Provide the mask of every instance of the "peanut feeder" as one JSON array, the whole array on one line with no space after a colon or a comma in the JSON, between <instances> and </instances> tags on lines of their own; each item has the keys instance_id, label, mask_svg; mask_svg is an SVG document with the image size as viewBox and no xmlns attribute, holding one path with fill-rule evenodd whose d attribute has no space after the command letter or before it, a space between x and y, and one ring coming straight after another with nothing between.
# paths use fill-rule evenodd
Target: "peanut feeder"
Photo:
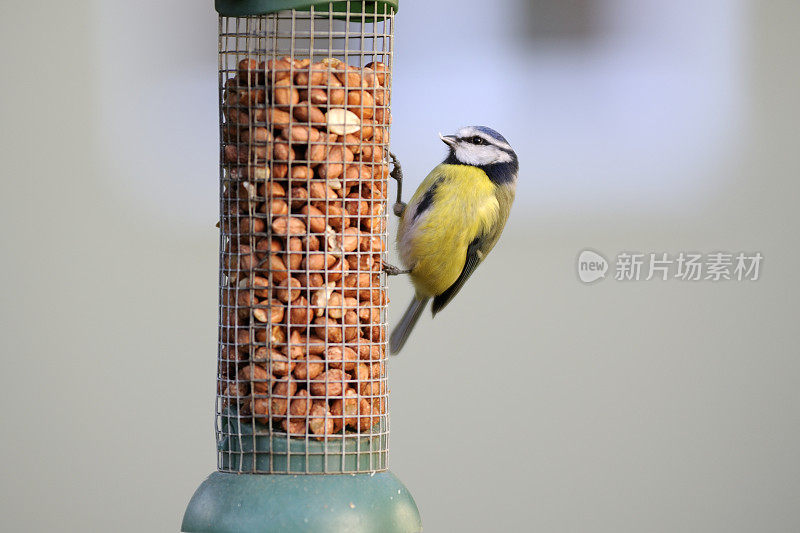
<instances>
[{"instance_id":1,"label":"peanut feeder","mask_svg":"<svg viewBox=\"0 0 800 533\"><path fill-rule=\"evenodd\" d=\"M393 28L397 0L326 2L295 0L216 0L219 17L220 198L219 331L216 416L218 469L198 488L184 516L183 531L369 531L418 531L421 527L416 507L408 491L388 469L388 392L386 368L386 280L382 268L386 247Z\"/></svg>"}]
</instances>

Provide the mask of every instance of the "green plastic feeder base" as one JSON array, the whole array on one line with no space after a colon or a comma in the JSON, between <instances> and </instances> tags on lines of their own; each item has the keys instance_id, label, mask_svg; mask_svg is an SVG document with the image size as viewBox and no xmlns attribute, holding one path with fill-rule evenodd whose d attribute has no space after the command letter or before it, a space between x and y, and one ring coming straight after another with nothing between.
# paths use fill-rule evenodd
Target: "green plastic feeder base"
<instances>
[{"instance_id":1,"label":"green plastic feeder base","mask_svg":"<svg viewBox=\"0 0 800 533\"><path fill-rule=\"evenodd\" d=\"M184 515L181 531L225 533L230 532L274 532L293 533L297 532L352 533L408 533L422 531L421 519L415 503L410 493L395 475L388 471L371 474L340 474L312 475L212 473L195 492Z\"/></svg>"}]
</instances>

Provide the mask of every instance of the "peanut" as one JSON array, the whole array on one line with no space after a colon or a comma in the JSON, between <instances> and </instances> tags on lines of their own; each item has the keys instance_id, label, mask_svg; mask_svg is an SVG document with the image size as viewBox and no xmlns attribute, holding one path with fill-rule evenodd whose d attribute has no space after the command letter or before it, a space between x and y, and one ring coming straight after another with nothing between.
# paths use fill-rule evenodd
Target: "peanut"
<instances>
[{"instance_id":1,"label":"peanut","mask_svg":"<svg viewBox=\"0 0 800 533\"><path fill-rule=\"evenodd\" d=\"M326 409L325 402L315 401L312 406L308 422L308 426L312 433L316 435L319 440L324 439L324 436L334 432L334 424L331 413Z\"/></svg>"},{"instance_id":2,"label":"peanut","mask_svg":"<svg viewBox=\"0 0 800 533\"><path fill-rule=\"evenodd\" d=\"M261 211L270 216L283 215L288 214L289 210L287 202L285 200L276 198L269 202L265 202L263 205L265 210Z\"/></svg>"},{"instance_id":3,"label":"peanut","mask_svg":"<svg viewBox=\"0 0 800 533\"><path fill-rule=\"evenodd\" d=\"M332 265L336 261L336 257L330 254L327 254L323 252L309 252L301 264L301 268L310 271L321 271L325 270Z\"/></svg>"},{"instance_id":4,"label":"peanut","mask_svg":"<svg viewBox=\"0 0 800 533\"><path fill-rule=\"evenodd\" d=\"M348 110L354 114L360 119L373 117L375 111L374 109L375 101L372 95L368 91L362 90L356 91L349 91L347 98Z\"/></svg>"},{"instance_id":5,"label":"peanut","mask_svg":"<svg viewBox=\"0 0 800 533\"><path fill-rule=\"evenodd\" d=\"M290 373L294 365L288 357L279 351L273 349L269 350L265 347L258 348L253 356L253 361L266 364L266 368L275 376L283 377Z\"/></svg>"},{"instance_id":6,"label":"peanut","mask_svg":"<svg viewBox=\"0 0 800 533\"><path fill-rule=\"evenodd\" d=\"M348 166L345 171L345 186L358 186L364 181L371 179L371 170L368 165L360 164L362 165L354 164Z\"/></svg>"},{"instance_id":7,"label":"peanut","mask_svg":"<svg viewBox=\"0 0 800 533\"><path fill-rule=\"evenodd\" d=\"M253 180L257 180L262 181L268 179L270 174L269 168L260 166L256 166L250 165L240 170L241 175L248 179Z\"/></svg>"},{"instance_id":8,"label":"peanut","mask_svg":"<svg viewBox=\"0 0 800 533\"><path fill-rule=\"evenodd\" d=\"M297 165L292 167L291 172L291 178L294 180L305 180L310 179L313 173L312 169L306 165Z\"/></svg>"},{"instance_id":9,"label":"peanut","mask_svg":"<svg viewBox=\"0 0 800 533\"><path fill-rule=\"evenodd\" d=\"M308 101L313 104L318 105L325 105L328 101L327 91L317 88L313 88L304 94L301 90L301 98Z\"/></svg>"},{"instance_id":10,"label":"peanut","mask_svg":"<svg viewBox=\"0 0 800 533\"><path fill-rule=\"evenodd\" d=\"M313 206L303 206L300 213L305 216L309 229L315 233L324 233L326 225L325 220L325 214L315 207Z\"/></svg>"},{"instance_id":11,"label":"peanut","mask_svg":"<svg viewBox=\"0 0 800 533\"><path fill-rule=\"evenodd\" d=\"M291 237L287 242L286 263L290 269L295 270L299 269L304 255L303 251L304 249L301 238L296 237Z\"/></svg>"},{"instance_id":12,"label":"peanut","mask_svg":"<svg viewBox=\"0 0 800 533\"><path fill-rule=\"evenodd\" d=\"M286 339L286 334L284 328L278 325L275 325L268 329L263 329L259 328L255 330L255 339L257 343L263 344L268 342L274 345L278 345L284 343Z\"/></svg>"},{"instance_id":13,"label":"peanut","mask_svg":"<svg viewBox=\"0 0 800 533\"><path fill-rule=\"evenodd\" d=\"M328 222L333 229L340 231L350 226L350 220L349 216L345 216L345 212L340 205L331 203L326 205L327 210Z\"/></svg>"},{"instance_id":14,"label":"peanut","mask_svg":"<svg viewBox=\"0 0 800 533\"><path fill-rule=\"evenodd\" d=\"M365 360L381 360L384 356L384 348L379 344L373 344L371 340L363 337L359 337L357 346L360 359Z\"/></svg>"},{"instance_id":15,"label":"peanut","mask_svg":"<svg viewBox=\"0 0 800 533\"><path fill-rule=\"evenodd\" d=\"M283 142L277 142L273 144L272 153L272 157L274 161L293 161L296 156L295 151L287 144ZM283 130L284 132L287 130Z\"/></svg>"},{"instance_id":16,"label":"peanut","mask_svg":"<svg viewBox=\"0 0 800 533\"><path fill-rule=\"evenodd\" d=\"M310 288L315 288L323 286L325 282L325 279L323 275L317 272L311 272L303 274L305 282L304 285ZM300 274L297 275L300 276Z\"/></svg>"},{"instance_id":17,"label":"peanut","mask_svg":"<svg viewBox=\"0 0 800 533\"><path fill-rule=\"evenodd\" d=\"M248 364L239 371L238 376L239 381L250 382L254 393L265 394L272 379L272 377L262 365Z\"/></svg>"},{"instance_id":18,"label":"peanut","mask_svg":"<svg viewBox=\"0 0 800 533\"><path fill-rule=\"evenodd\" d=\"M355 369L359 358L357 353L353 349L346 346L334 346L327 349L325 354L325 358L328 362L329 368L342 369L349 372Z\"/></svg>"},{"instance_id":19,"label":"peanut","mask_svg":"<svg viewBox=\"0 0 800 533\"><path fill-rule=\"evenodd\" d=\"M341 343L344 336L344 327L332 319L321 317L313 319L314 329L317 336L332 343Z\"/></svg>"},{"instance_id":20,"label":"peanut","mask_svg":"<svg viewBox=\"0 0 800 533\"><path fill-rule=\"evenodd\" d=\"M324 371L325 365L322 358L318 355L308 355L306 359L301 359L296 361L293 371L293 375L299 380L310 380L315 378Z\"/></svg>"},{"instance_id":21,"label":"peanut","mask_svg":"<svg viewBox=\"0 0 800 533\"><path fill-rule=\"evenodd\" d=\"M339 81L346 87L351 88L358 88L363 86L362 75L357 68L344 64L340 64L334 74Z\"/></svg>"},{"instance_id":22,"label":"peanut","mask_svg":"<svg viewBox=\"0 0 800 533\"><path fill-rule=\"evenodd\" d=\"M311 335L306 337L301 335L300 343L307 348L309 355L320 355L324 353L326 345L324 340L318 337Z\"/></svg>"},{"instance_id":23,"label":"peanut","mask_svg":"<svg viewBox=\"0 0 800 533\"><path fill-rule=\"evenodd\" d=\"M380 317L380 308L376 307L362 306L358 311L359 323L365 325L373 324L377 324L381 322Z\"/></svg>"},{"instance_id":24,"label":"peanut","mask_svg":"<svg viewBox=\"0 0 800 533\"><path fill-rule=\"evenodd\" d=\"M343 230L342 234L336 238L342 250L347 253L352 252L359 246L359 231L357 228L351 227Z\"/></svg>"},{"instance_id":25,"label":"peanut","mask_svg":"<svg viewBox=\"0 0 800 533\"><path fill-rule=\"evenodd\" d=\"M293 65L287 59L279 59L277 60L269 60L266 64L266 68L269 72L270 81L273 83L290 78L290 71ZM261 68L264 69L264 65L262 64Z\"/></svg>"},{"instance_id":26,"label":"peanut","mask_svg":"<svg viewBox=\"0 0 800 533\"><path fill-rule=\"evenodd\" d=\"M380 416L385 410L383 399L370 401L363 398L359 399L359 431L366 431L370 429L380 421Z\"/></svg>"},{"instance_id":27,"label":"peanut","mask_svg":"<svg viewBox=\"0 0 800 533\"><path fill-rule=\"evenodd\" d=\"M330 411L333 417L334 427L335 432L340 430L344 424L349 427L357 427L358 422L357 417L359 413L359 400L358 395L355 390L348 388L345 392L343 399L337 399L332 401Z\"/></svg>"},{"instance_id":28,"label":"peanut","mask_svg":"<svg viewBox=\"0 0 800 533\"><path fill-rule=\"evenodd\" d=\"M329 150L327 158L319 168L319 175L329 181L328 185L332 188L337 189L331 181L336 179L341 176L344 169L344 163L352 162L354 158L353 154L347 148L337 145Z\"/></svg>"},{"instance_id":29,"label":"peanut","mask_svg":"<svg viewBox=\"0 0 800 533\"><path fill-rule=\"evenodd\" d=\"M285 418L281 420L281 426L287 433L291 434L302 435L306 433L306 424L304 419L300 418L293 419L291 418Z\"/></svg>"},{"instance_id":30,"label":"peanut","mask_svg":"<svg viewBox=\"0 0 800 533\"><path fill-rule=\"evenodd\" d=\"M274 163L272 169L272 174L274 178L278 179L282 179L286 177L288 173L289 169L288 165L280 163Z\"/></svg>"},{"instance_id":31,"label":"peanut","mask_svg":"<svg viewBox=\"0 0 800 533\"><path fill-rule=\"evenodd\" d=\"M248 91L246 90L239 92L238 97L238 103L243 106L254 106L258 104L264 104L266 100L266 95L264 89L253 89Z\"/></svg>"},{"instance_id":32,"label":"peanut","mask_svg":"<svg viewBox=\"0 0 800 533\"><path fill-rule=\"evenodd\" d=\"M326 118L324 113L318 108L312 105L307 101L303 101L294 107L293 115L300 123L309 123L315 125L326 125Z\"/></svg>"},{"instance_id":33,"label":"peanut","mask_svg":"<svg viewBox=\"0 0 800 533\"><path fill-rule=\"evenodd\" d=\"M388 68L384 63L380 62L371 62L366 65L366 67L371 69L375 73L377 80L380 85L384 86L386 82L386 75Z\"/></svg>"},{"instance_id":34,"label":"peanut","mask_svg":"<svg viewBox=\"0 0 800 533\"><path fill-rule=\"evenodd\" d=\"M291 417L305 417L310 411L312 402L306 389L302 389L290 400L289 413Z\"/></svg>"},{"instance_id":35,"label":"peanut","mask_svg":"<svg viewBox=\"0 0 800 533\"><path fill-rule=\"evenodd\" d=\"M377 124L391 124L392 120L391 115L388 109L384 107L380 107L375 109L374 119Z\"/></svg>"},{"instance_id":36,"label":"peanut","mask_svg":"<svg viewBox=\"0 0 800 533\"><path fill-rule=\"evenodd\" d=\"M269 268L274 280L278 282L284 281L288 276L288 270L285 264L282 259L278 256L273 254L269 258ZM273 227L274 230L274 224Z\"/></svg>"},{"instance_id":37,"label":"peanut","mask_svg":"<svg viewBox=\"0 0 800 533\"><path fill-rule=\"evenodd\" d=\"M289 277L278 284L276 292L276 297L284 303L288 303L297 299L301 294L301 285L299 281L293 277Z\"/></svg>"},{"instance_id":38,"label":"peanut","mask_svg":"<svg viewBox=\"0 0 800 533\"><path fill-rule=\"evenodd\" d=\"M263 424L270 424L270 412L269 408L270 404L268 398L258 398L252 398L249 403L249 409L256 421L257 421Z\"/></svg>"},{"instance_id":39,"label":"peanut","mask_svg":"<svg viewBox=\"0 0 800 533\"><path fill-rule=\"evenodd\" d=\"M272 134L264 127L255 127L251 129L253 130L245 129L240 130L240 141L243 143L266 143L273 140Z\"/></svg>"},{"instance_id":40,"label":"peanut","mask_svg":"<svg viewBox=\"0 0 800 533\"><path fill-rule=\"evenodd\" d=\"M366 141L372 139L374 135L374 121L370 119L366 118L362 118L361 123L361 130L357 134L362 141Z\"/></svg>"},{"instance_id":41,"label":"peanut","mask_svg":"<svg viewBox=\"0 0 800 533\"><path fill-rule=\"evenodd\" d=\"M338 257L335 262L328 270L328 279L333 282L338 282L341 278L349 273L349 263L342 258Z\"/></svg>"},{"instance_id":42,"label":"peanut","mask_svg":"<svg viewBox=\"0 0 800 533\"><path fill-rule=\"evenodd\" d=\"M300 187L294 187L290 189L291 207L296 210L301 208L302 206L306 205L309 195L307 189Z\"/></svg>"},{"instance_id":43,"label":"peanut","mask_svg":"<svg viewBox=\"0 0 800 533\"><path fill-rule=\"evenodd\" d=\"M250 58L246 58L239 61L238 66L238 75L239 79L244 81L252 79L253 83L255 83L258 66L258 62L254 59Z\"/></svg>"},{"instance_id":44,"label":"peanut","mask_svg":"<svg viewBox=\"0 0 800 533\"><path fill-rule=\"evenodd\" d=\"M306 231L306 226L301 218L294 217L281 216L275 218L272 224L272 228L275 233L279 235L303 235Z\"/></svg>"},{"instance_id":45,"label":"peanut","mask_svg":"<svg viewBox=\"0 0 800 533\"><path fill-rule=\"evenodd\" d=\"M227 396L236 397L243 397L249 395L249 383L242 381L230 381L226 382L222 382L226 384L223 388L223 395Z\"/></svg>"},{"instance_id":46,"label":"peanut","mask_svg":"<svg viewBox=\"0 0 800 533\"><path fill-rule=\"evenodd\" d=\"M358 246L360 251L365 252L382 252L385 250L385 246L383 240L381 236L375 236L367 234L362 234Z\"/></svg>"},{"instance_id":47,"label":"peanut","mask_svg":"<svg viewBox=\"0 0 800 533\"><path fill-rule=\"evenodd\" d=\"M374 379L379 379L385 375L384 367L385 369L384 363L373 363L369 365L370 369L370 377Z\"/></svg>"},{"instance_id":48,"label":"peanut","mask_svg":"<svg viewBox=\"0 0 800 533\"><path fill-rule=\"evenodd\" d=\"M270 412L273 415L285 415L288 410L288 405L290 398L297 392L297 383L290 379L286 379L277 382L272 389L271 393Z\"/></svg>"},{"instance_id":49,"label":"peanut","mask_svg":"<svg viewBox=\"0 0 800 533\"><path fill-rule=\"evenodd\" d=\"M299 103L299 94L298 90L291 86L291 81L288 77L277 81L273 85L274 103L278 106L287 107Z\"/></svg>"},{"instance_id":50,"label":"peanut","mask_svg":"<svg viewBox=\"0 0 800 533\"><path fill-rule=\"evenodd\" d=\"M316 316L320 317L324 315L326 311L329 317L333 319L341 318L343 314L341 307L343 303L342 295L338 292L334 292L332 288L324 288L315 292L312 298L312 304L316 309Z\"/></svg>"},{"instance_id":51,"label":"peanut","mask_svg":"<svg viewBox=\"0 0 800 533\"><path fill-rule=\"evenodd\" d=\"M267 108L266 112L258 109L255 116L256 122L265 122L276 128L281 128L288 127L291 123L291 115L286 111L276 108Z\"/></svg>"},{"instance_id":52,"label":"peanut","mask_svg":"<svg viewBox=\"0 0 800 533\"><path fill-rule=\"evenodd\" d=\"M276 301L271 304L259 307L253 309L253 316L258 322L267 323L278 323L283 320L285 312L285 307Z\"/></svg>"},{"instance_id":53,"label":"peanut","mask_svg":"<svg viewBox=\"0 0 800 533\"><path fill-rule=\"evenodd\" d=\"M304 296L301 295L291 304L289 312L289 324L293 326L307 326L313 316L307 300Z\"/></svg>"},{"instance_id":54,"label":"peanut","mask_svg":"<svg viewBox=\"0 0 800 533\"><path fill-rule=\"evenodd\" d=\"M312 164L312 166L321 162L325 160L327 156L329 149L328 144L324 143L313 143L309 145L307 153L307 158Z\"/></svg>"},{"instance_id":55,"label":"peanut","mask_svg":"<svg viewBox=\"0 0 800 533\"><path fill-rule=\"evenodd\" d=\"M358 363L354 372L353 381L360 382L369 379L371 372L370 367L366 364L362 363Z\"/></svg>"},{"instance_id":56,"label":"peanut","mask_svg":"<svg viewBox=\"0 0 800 533\"><path fill-rule=\"evenodd\" d=\"M341 82L335 77L331 77L328 87L328 101L330 105L337 106L344 105L346 100L346 93L345 89L341 88L342 86Z\"/></svg>"},{"instance_id":57,"label":"peanut","mask_svg":"<svg viewBox=\"0 0 800 533\"><path fill-rule=\"evenodd\" d=\"M356 133L360 130L361 124L361 120L359 116L353 112L342 108L334 108L329 110L325 116L328 130L338 135L344 135Z\"/></svg>"},{"instance_id":58,"label":"peanut","mask_svg":"<svg viewBox=\"0 0 800 533\"><path fill-rule=\"evenodd\" d=\"M303 237L303 243L306 248L310 251L320 251L320 245L319 238L315 235L309 234Z\"/></svg>"},{"instance_id":59,"label":"peanut","mask_svg":"<svg viewBox=\"0 0 800 533\"><path fill-rule=\"evenodd\" d=\"M352 310L346 311L342 320L343 324L346 324L344 331L344 337L345 341L351 341L359 336L359 325L358 314Z\"/></svg>"},{"instance_id":60,"label":"peanut","mask_svg":"<svg viewBox=\"0 0 800 533\"><path fill-rule=\"evenodd\" d=\"M367 328L365 328L368 333L369 338L374 342L381 343L385 341L386 334L385 327L378 325L374 325Z\"/></svg>"},{"instance_id":61,"label":"peanut","mask_svg":"<svg viewBox=\"0 0 800 533\"><path fill-rule=\"evenodd\" d=\"M281 132L280 137L293 143L297 143L304 144L310 142L317 142L320 138L320 132L315 128L295 124L288 128L283 129Z\"/></svg>"},{"instance_id":62,"label":"peanut","mask_svg":"<svg viewBox=\"0 0 800 533\"><path fill-rule=\"evenodd\" d=\"M332 369L318 375L315 379L310 382L309 389L312 396L326 397L335 396L341 396L344 385L345 375L340 369Z\"/></svg>"},{"instance_id":63,"label":"peanut","mask_svg":"<svg viewBox=\"0 0 800 533\"><path fill-rule=\"evenodd\" d=\"M299 86L318 86L322 84L325 75L328 71L326 66L321 63L314 63L306 68L298 70L295 74L295 83Z\"/></svg>"},{"instance_id":64,"label":"peanut","mask_svg":"<svg viewBox=\"0 0 800 533\"><path fill-rule=\"evenodd\" d=\"M308 193L311 200L326 200L339 198L335 191L326 185L322 183L318 182L314 182L309 185Z\"/></svg>"}]
</instances>

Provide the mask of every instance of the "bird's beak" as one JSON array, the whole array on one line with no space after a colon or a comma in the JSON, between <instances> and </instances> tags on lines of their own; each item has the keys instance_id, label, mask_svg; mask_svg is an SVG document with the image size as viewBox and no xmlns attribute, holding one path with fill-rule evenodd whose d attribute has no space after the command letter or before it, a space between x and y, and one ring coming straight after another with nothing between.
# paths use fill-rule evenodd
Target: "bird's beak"
<instances>
[{"instance_id":1,"label":"bird's beak","mask_svg":"<svg viewBox=\"0 0 800 533\"><path fill-rule=\"evenodd\" d=\"M453 148L455 148L456 144L456 137L452 135L443 135L439 132L439 136L442 141L446 144Z\"/></svg>"}]
</instances>

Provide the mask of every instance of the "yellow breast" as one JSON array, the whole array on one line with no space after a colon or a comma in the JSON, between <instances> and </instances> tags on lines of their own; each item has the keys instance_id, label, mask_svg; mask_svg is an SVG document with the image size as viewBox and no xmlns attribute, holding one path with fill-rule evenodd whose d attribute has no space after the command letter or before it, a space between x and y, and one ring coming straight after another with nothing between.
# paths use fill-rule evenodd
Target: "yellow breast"
<instances>
[{"instance_id":1,"label":"yellow breast","mask_svg":"<svg viewBox=\"0 0 800 533\"><path fill-rule=\"evenodd\" d=\"M460 274L465 262L467 247L476 236L484 232L498 221L499 207L495 194L495 186L481 169L472 166L443 164L436 167L423 182L410 201L400 222L398 233L398 245L403 263L408 268L412 269L411 276L418 294L424 297L434 296L443 292L453 284ZM416 208L428 189L436 186L430 208L418 214Z\"/></svg>"}]
</instances>

